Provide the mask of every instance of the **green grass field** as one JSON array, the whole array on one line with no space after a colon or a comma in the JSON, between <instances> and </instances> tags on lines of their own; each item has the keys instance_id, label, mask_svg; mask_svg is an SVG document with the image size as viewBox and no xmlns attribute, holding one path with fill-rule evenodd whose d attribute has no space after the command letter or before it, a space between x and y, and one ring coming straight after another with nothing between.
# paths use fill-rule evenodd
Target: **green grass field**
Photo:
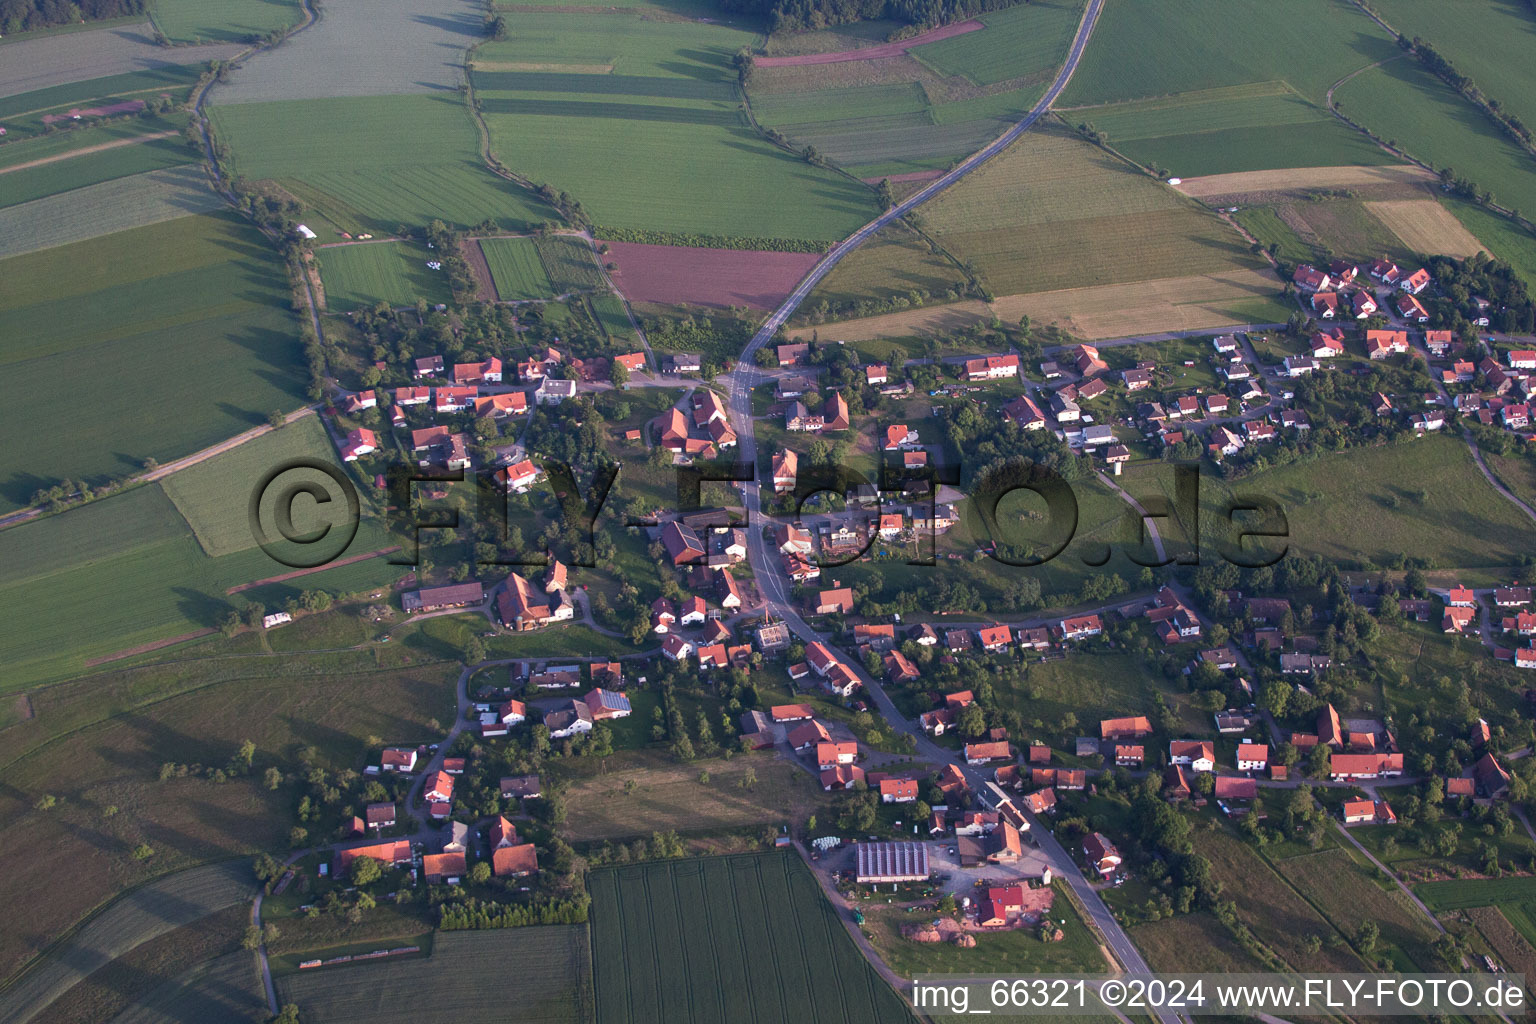
<instances>
[{"instance_id":1,"label":"green grass field","mask_svg":"<svg viewBox=\"0 0 1536 1024\"><path fill-rule=\"evenodd\" d=\"M201 73L201 65L190 64L158 67L80 81L12 95L0 99L0 120L4 121L9 134L38 132L42 130L41 115L51 112L59 112L94 101L141 98L167 93L177 98L184 97Z\"/></svg>"},{"instance_id":2,"label":"green grass field","mask_svg":"<svg viewBox=\"0 0 1536 1024\"><path fill-rule=\"evenodd\" d=\"M498 296L502 301L545 299L556 294L556 288L541 258L538 241L530 238L488 238L480 240L479 244L491 273Z\"/></svg>"},{"instance_id":3,"label":"green grass field","mask_svg":"<svg viewBox=\"0 0 1536 1024\"><path fill-rule=\"evenodd\" d=\"M1458 879L1420 883L1414 887L1414 893L1435 912L1481 906L1495 906L1536 901L1536 877L1507 877L1503 878Z\"/></svg>"},{"instance_id":4,"label":"green grass field","mask_svg":"<svg viewBox=\"0 0 1536 1024\"><path fill-rule=\"evenodd\" d=\"M625 14L519 13L519 30L510 41L485 44L476 51L475 91L492 135L492 147L503 163L532 179L571 191L597 225L702 234L830 240L841 237L876 213L870 192L846 178L812 166L761 139L738 110L730 55L753 40L751 33L724 25L641 19ZM607 66L611 73L589 73ZM555 69L572 65L576 73ZM541 70L491 70L510 67Z\"/></svg>"},{"instance_id":5,"label":"green grass field","mask_svg":"<svg viewBox=\"0 0 1536 1024\"><path fill-rule=\"evenodd\" d=\"M1080 20L1083 5L1072 0L1041 0L981 15L979 20L986 26L982 31L954 37L914 48L912 55L941 74L962 76L976 85L987 85L1054 68L1066 53Z\"/></svg>"},{"instance_id":6,"label":"green grass field","mask_svg":"<svg viewBox=\"0 0 1536 1024\"><path fill-rule=\"evenodd\" d=\"M233 149L235 172L250 179L276 179L338 230L392 233L402 224L421 227L436 219L466 227L490 219L506 230L521 230L555 217L552 211L530 193L488 171L479 157L473 120L457 94L346 97L213 106L209 115L221 139ZM321 242L337 240L322 234Z\"/></svg>"},{"instance_id":7,"label":"green grass field","mask_svg":"<svg viewBox=\"0 0 1536 1024\"><path fill-rule=\"evenodd\" d=\"M293 409L301 403L304 384L297 333L287 308L288 294L282 267L260 236L235 214L188 217L0 262L0 358L12 390L10 444L0 459L0 511L28 504L34 491L69 477L98 483L105 477L137 471L147 457L166 462L261 424L273 408Z\"/></svg>"},{"instance_id":8,"label":"green grass field","mask_svg":"<svg viewBox=\"0 0 1536 1024\"><path fill-rule=\"evenodd\" d=\"M1369 127L1377 135L1395 143L1407 153L1438 168L1449 167L1491 193L1502 206L1529 211L1536 208L1536 160L1509 140L1483 113L1408 57L1362 73L1335 91L1335 101L1346 116Z\"/></svg>"},{"instance_id":9,"label":"green grass field","mask_svg":"<svg viewBox=\"0 0 1536 1024\"><path fill-rule=\"evenodd\" d=\"M565 925L485 931L444 932L435 937L430 957L325 968L285 976L278 980L280 1001L300 1004L306 1024L336 1024L364 1020L390 1024L410 1024L423 1018L462 1021L466 1024L496 1024L507 1019L510 1005L515 1004L515 1019L533 1024L585 1024L591 1009L590 956L585 925ZM509 965L516 965L516 996L509 996L506 986ZM453 984L445 987L437 982L452 977Z\"/></svg>"},{"instance_id":10,"label":"green grass field","mask_svg":"<svg viewBox=\"0 0 1536 1024\"><path fill-rule=\"evenodd\" d=\"M661 1020L687 1022L728 1019L745 1023L796 1018L810 1024L906 1021L911 1013L857 951L808 870L793 853L782 852L695 860L671 861L600 870L588 875L597 1024L639 1024Z\"/></svg>"},{"instance_id":11,"label":"green grass field","mask_svg":"<svg viewBox=\"0 0 1536 1024\"><path fill-rule=\"evenodd\" d=\"M105 180L62 194L49 194L25 203L0 209L0 260L180 219L192 214L214 212L225 208L224 200L209 187L202 168L188 164L147 171L117 180ZM115 162L109 159L96 164L101 173L110 175Z\"/></svg>"},{"instance_id":12,"label":"green grass field","mask_svg":"<svg viewBox=\"0 0 1536 1024\"><path fill-rule=\"evenodd\" d=\"M960 259L974 261L989 287L998 295L1207 273L1258 266L1240 236L1209 213L1094 146L1060 130L1048 129L1027 134L1001 155L923 208L924 227ZM1028 236L1029 246L1018 245L1019 237Z\"/></svg>"},{"instance_id":13,"label":"green grass field","mask_svg":"<svg viewBox=\"0 0 1536 1024\"><path fill-rule=\"evenodd\" d=\"M249 521L248 503L251 490L268 473L297 458L317 459L333 466L339 466L334 448L317 416L308 416L220 455L166 477L157 484L175 504L206 554L214 558L246 550L257 545ZM307 523L299 519L305 510L295 507L295 527L300 533L323 524L323 518Z\"/></svg>"},{"instance_id":14,"label":"green grass field","mask_svg":"<svg viewBox=\"0 0 1536 1024\"><path fill-rule=\"evenodd\" d=\"M612 293L606 292L594 295L590 299L593 311L601 328L616 345L626 345L634 341L635 337L634 331L621 299Z\"/></svg>"},{"instance_id":15,"label":"green grass field","mask_svg":"<svg viewBox=\"0 0 1536 1024\"><path fill-rule=\"evenodd\" d=\"M535 247L555 294L602 287L604 282L591 247L582 239L568 235L549 235L535 239Z\"/></svg>"},{"instance_id":16,"label":"green grass field","mask_svg":"<svg viewBox=\"0 0 1536 1024\"><path fill-rule=\"evenodd\" d=\"M419 298L434 304L450 302L451 294L445 273L430 270L426 265L433 253L419 245L407 242L367 242L321 249L318 254L328 311L344 312L384 302L393 307L414 306Z\"/></svg>"},{"instance_id":17,"label":"green grass field","mask_svg":"<svg viewBox=\"0 0 1536 1024\"><path fill-rule=\"evenodd\" d=\"M7 206L141 172L193 162L197 156L178 136L148 140L93 153L80 153L84 149L115 144L167 131L177 132L185 123L183 116L175 115L163 118L142 118L10 143L0 149L0 206ZM32 167L19 166L41 160L53 161Z\"/></svg>"},{"instance_id":18,"label":"green grass field","mask_svg":"<svg viewBox=\"0 0 1536 1024\"><path fill-rule=\"evenodd\" d=\"M298 0L154 0L151 10L155 24L172 42L245 42L297 24L303 20L303 10Z\"/></svg>"},{"instance_id":19,"label":"green grass field","mask_svg":"<svg viewBox=\"0 0 1536 1024\"><path fill-rule=\"evenodd\" d=\"M1473 204L1453 199L1443 199L1443 203L1462 224L1490 249L1493 255L1509 263L1526 283L1528 289L1536 289L1536 236L1505 218Z\"/></svg>"},{"instance_id":20,"label":"green grass field","mask_svg":"<svg viewBox=\"0 0 1536 1024\"><path fill-rule=\"evenodd\" d=\"M1536 124L1536 70L1527 58L1536 32L1536 16L1529 7L1514 0L1491 0L1485 3L1446 5L1429 0L1384 0L1372 6L1388 23L1409 37L1422 37L1462 72L1472 77L1484 93L1529 125Z\"/></svg>"},{"instance_id":21,"label":"green grass field","mask_svg":"<svg viewBox=\"0 0 1536 1024\"><path fill-rule=\"evenodd\" d=\"M853 255L839 263L816 288L816 301L827 301L835 306L868 298L888 299L920 289L939 299L965 287L966 281L960 269L940 253L934 253L925 239L899 222L883 229Z\"/></svg>"}]
</instances>

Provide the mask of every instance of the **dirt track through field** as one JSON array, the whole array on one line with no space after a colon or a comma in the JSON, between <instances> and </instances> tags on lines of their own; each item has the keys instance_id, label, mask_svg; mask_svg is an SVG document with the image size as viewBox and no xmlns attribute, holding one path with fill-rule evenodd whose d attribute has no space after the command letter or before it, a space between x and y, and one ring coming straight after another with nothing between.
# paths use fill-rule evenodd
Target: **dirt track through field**
<instances>
[{"instance_id":1,"label":"dirt track through field","mask_svg":"<svg viewBox=\"0 0 1536 1024\"><path fill-rule=\"evenodd\" d=\"M983 29L986 25L976 20L969 20L937 28L899 42L847 51L775 57L757 57L753 66L765 68L827 64L853 61L861 61L902 56L911 48Z\"/></svg>"},{"instance_id":2,"label":"dirt track through field","mask_svg":"<svg viewBox=\"0 0 1536 1024\"><path fill-rule=\"evenodd\" d=\"M462 246L463 256L477 283L476 296L480 301L499 302L499 294L479 240L475 239L466 239Z\"/></svg>"},{"instance_id":3,"label":"dirt track through field","mask_svg":"<svg viewBox=\"0 0 1536 1024\"><path fill-rule=\"evenodd\" d=\"M1364 202L1365 208L1402 240L1405 245L1417 252L1442 254L1463 258L1471 256L1486 248L1452 213L1432 199Z\"/></svg>"},{"instance_id":4,"label":"dirt track through field","mask_svg":"<svg viewBox=\"0 0 1536 1024\"><path fill-rule=\"evenodd\" d=\"M212 628L206 628L177 636L147 643L99 657L86 660L84 664L88 668L157 650L211 634L218 631Z\"/></svg>"},{"instance_id":5,"label":"dirt track through field","mask_svg":"<svg viewBox=\"0 0 1536 1024\"><path fill-rule=\"evenodd\" d=\"M0 168L0 175L63 161L95 153L144 143L171 137L180 134L173 130L169 130L103 143L14 165L9 167Z\"/></svg>"},{"instance_id":6,"label":"dirt track through field","mask_svg":"<svg viewBox=\"0 0 1536 1024\"><path fill-rule=\"evenodd\" d=\"M330 562L324 565L295 571L241 584L226 590L226 595L231 595L253 589L264 585L283 582L355 563L399 551L400 546L393 546Z\"/></svg>"},{"instance_id":7,"label":"dirt track through field","mask_svg":"<svg viewBox=\"0 0 1536 1024\"><path fill-rule=\"evenodd\" d=\"M1352 165L1296 168L1240 172L1185 178L1176 188L1184 194L1196 198L1240 195L1246 193L1271 192L1311 188L1338 188L1355 186L1421 184L1435 180L1433 175L1419 167L1406 164L1376 166Z\"/></svg>"}]
</instances>

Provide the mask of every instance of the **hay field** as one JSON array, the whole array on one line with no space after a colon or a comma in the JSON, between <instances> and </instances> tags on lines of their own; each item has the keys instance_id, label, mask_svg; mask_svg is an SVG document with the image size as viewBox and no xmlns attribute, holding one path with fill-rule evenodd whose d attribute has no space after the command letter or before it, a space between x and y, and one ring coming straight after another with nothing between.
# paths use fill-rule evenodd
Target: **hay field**
<instances>
[{"instance_id":1,"label":"hay field","mask_svg":"<svg viewBox=\"0 0 1536 1024\"><path fill-rule=\"evenodd\" d=\"M104 181L65 193L49 195L0 210L0 260L109 235L222 209L225 200L210 188L202 168L189 164L148 171L116 180ZM106 170L122 155L110 152L101 167ZM56 178L60 171L57 165L47 169Z\"/></svg>"},{"instance_id":2,"label":"hay field","mask_svg":"<svg viewBox=\"0 0 1536 1024\"><path fill-rule=\"evenodd\" d=\"M1078 338L1099 339L1130 336L1161 331L1181 331L1220 327L1234 324L1283 322L1291 310L1278 298L1282 282L1269 270L1235 270L1222 273L998 297L990 307L1004 322L1017 322L1023 314L1040 324L1057 324Z\"/></svg>"},{"instance_id":3,"label":"hay field","mask_svg":"<svg viewBox=\"0 0 1536 1024\"><path fill-rule=\"evenodd\" d=\"M143 943L230 905L254 898L257 886L247 863L235 862L196 868L167 877L129 892L91 920L68 942L33 965L19 982L0 995L0 1023L9 1024L26 1020L87 975Z\"/></svg>"},{"instance_id":4,"label":"hay field","mask_svg":"<svg viewBox=\"0 0 1536 1024\"><path fill-rule=\"evenodd\" d=\"M171 41L179 43L216 42L246 42L300 23L304 16L301 4L296 0L153 0L152 9L156 25Z\"/></svg>"},{"instance_id":5,"label":"hay field","mask_svg":"<svg viewBox=\"0 0 1536 1024\"><path fill-rule=\"evenodd\" d=\"M411 1024L423 1020L456 1021L466 1024L498 1024L511 1018L530 1024L586 1024L591 1007L591 961L585 925L560 925L500 930L443 932L435 936L431 955L388 962L352 964L288 975L277 979L279 1002L300 1004L306 1024L346 1024L365 1021L374 1024ZM512 977L516 988L507 988Z\"/></svg>"},{"instance_id":6,"label":"hay field","mask_svg":"<svg viewBox=\"0 0 1536 1024\"><path fill-rule=\"evenodd\" d=\"M209 114L219 136L232 147L234 172L248 178L277 180L339 230L393 233L401 224L425 225L435 218L466 227L491 219L507 230L521 230L555 218L555 213L528 191L491 173L479 156L473 120L455 92L427 95L345 97L213 106ZM321 241L337 240L322 232Z\"/></svg>"},{"instance_id":7,"label":"hay field","mask_svg":"<svg viewBox=\"0 0 1536 1024\"><path fill-rule=\"evenodd\" d=\"M1008 150L923 207L920 213L925 229L961 260L972 262L992 292L1001 295L1226 272L1262 266L1234 229L1167 187L1139 173L1115 157L1061 129L1049 128L1026 134Z\"/></svg>"},{"instance_id":8,"label":"hay field","mask_svg":"<svg viewBox=\"0 0 1536 1024\"><path fill-rule=\"evenodd\" d=\"M1176 188L1184 194L1195 198L1226 197L1236 200L1246 195L1297 191L1311 189L1350 188L1384 185L1418 185L1435 181L1434 176L1416 165L1398 163L1380 166L1366 166L1356 165L1301 167L1207 175L1183 179Z\"/></svg>"},{"instance_id":9,"label":"hay field","mask_svg":"<svg viewBox=\"0 0 1536 1024\"><path fill-rule=\"evenodd\" d=\"M327 310L343 312L384 302L393 307L414 306L419 298L433 304L450 302L451 292L445 275L425 266L432 253L418 244L403 242L366 242L361 244L327 247L318 252Z\"/></svg>"},{"instance_id":10,"label":"hay field","mask_svg":"<svg viewBox=\"0 0 1536 1024\"><path fill-rule=\"evenodd\" d=\"M1468 257L1486 249L1447 209L1434 199L1365 202L1364 207L1384 224L1410 248L1419 253Z\"/></svg>"},{"instance_id":11,"label":"hay field","mask_svg":"<svg viewBox=\"0 0 1536 1024\"><path fill-rule=\"evenodd\" d=\"M503 163L535 181L553 183L579 199L594 223L602 227L724 236L834 240L845 235L877 213L868 188L813 165L762 140L738 109L731 58L737 49L754 41L752 33L720 24L641 19L626 11L609 14L519 12L518 30L509 41L484 44L476 55L494 63L612 64L610 76L553 72L472 72L475 92L491 132L493 150Z\"/></svg>"},{"instance_id":12,"label":"hay field","mask_svg":"<svg viewBox=\"0 0 1536 1024\"><path fill-rule=\"evenodd\" d=\"M0 511L29 504L33 492L67 477L97 485L107 477L138 471L147 457L164 463L260 425L274 408L293 409L302 404L307 379L282 265L264 239L236 214L223 213L178 219L0 261L0 365L8 380L8 444L0 454Z\"/></svg>"},{"instance_id":13,"label":"hay field","mask_svg":"<svg viewBox=\"0 0 1536 1024\"><path fill-rule=\"evenodd\" d=\"M279 430L262 435L232 450L163 478L158 485L176 506L209 558L230 554L257 546L249 522L248 504L252 489L267 473L297 458L311 458L339 467L334 448L317 416L305 416ZM322 519L304 522L305 507L295 505L295 530L302 533L324 524Z\"/></svg>"},{"instance_id":14,"label":"hay field","mask_svg":"<svg viewBox=\"0 0 1536 1024\"><path fill-rule=\"evenodd\" d=\"M4 42L4 59L0 61L0 98L155 68L202 64L215 59L227 59L242 48L231 44L169 48L158 46L147 22L141 25L128 25Z\"/></svg>"},{"instance_id":15,"label":"hay field","mask_svg":"<svg viewBox=\"0 0 1536 1024\"><path fill-rule=\"evenodd\" d=\"M317 24L285 41L280 47L254 55L209 95L211 105L222 106L304 99L417 94L452 91L462 83L464 51L483 36L483 7L468 0L422 0L407 6L387 0L349 0L329 7ZM191 4L233 4L237 0L175 0Z\"/></svg>"},{"instance_id":16,"label":"hay field","mask_svg":"<svg viewBox=\"0 0 1536 1024\"><path fill-rule=\"evenodd\" d=\"M827 340L859 341L940 334L947 333L980 321L989 321L992 314L987 304L979 300L968 300L957 303L913 309L829 324L823 324L792 329L787 332L794 340L808 340L814 335Z\"/></svg>"}]
</instances>

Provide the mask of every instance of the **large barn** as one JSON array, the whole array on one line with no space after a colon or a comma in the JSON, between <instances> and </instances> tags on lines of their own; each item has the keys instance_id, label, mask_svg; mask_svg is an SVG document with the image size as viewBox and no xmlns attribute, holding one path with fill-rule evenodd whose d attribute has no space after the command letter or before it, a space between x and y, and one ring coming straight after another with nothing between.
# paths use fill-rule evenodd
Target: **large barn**
<instances>
[{"instance_id":1,"label":"large barn","mask_svg":"<svg viewBox=\"0 0 1536 1024\"><path fill-rule=\"evenodd\" d=\"M912 842L890 842L886 843L863 843L858 845L856 880L860 883L904 882L926 880L930 875L928 849L924 844Z\"/></svg>"}]
</instances>

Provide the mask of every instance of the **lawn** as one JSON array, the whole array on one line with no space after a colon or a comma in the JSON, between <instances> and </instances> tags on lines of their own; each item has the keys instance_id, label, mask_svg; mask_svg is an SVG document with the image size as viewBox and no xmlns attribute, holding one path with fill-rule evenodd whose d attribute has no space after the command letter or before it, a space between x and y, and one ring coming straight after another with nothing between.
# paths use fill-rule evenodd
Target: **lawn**
<instances>
[{"instance_id":1,"label":"lawn","mask_svg":"<svg viewBox=\"0 0 1536 1024\"><path fill-rule=\"evenodd\" d=\"M318 253L327 310L341 312L374 306L381 302L395 308L413 306L422 299L434 305L451 301L451 293L445 274L428 268L426 262L433 257L431 251L412 242L367 242L323 248Z\"/></svg>"},{"instance_id":2,"label":"lawn","mask_svg":"<svg viewBox=\"0 0 1536 1024\"><path fill-rule=\"evenodd\" d=\"M1536 457L1529 453L1522 453L1517 449L1514 454L1502 455L1484 451L1484 459L1491 470L1504 486L1527 504L1536 507Z\"/></svg>"},{"instance_id":3,"label":"lawn","mask_svg":"<svg viewBox=\"0 0 1536 1024\"><path fill-rule=\"evenodd\" d=\"M33 693L36 717L9 730L8 786L0 800L0 861L5 867L4 901L29 927L0 935L0 974L10 972L114 895L174 871L231 858L242 871L254 850L279 850L288 840L292 791L269 792L261 779L267 765L298 772L300 752L313 746L317 763L329 771L358 770L371 750L369 735L410 743L439 739L454 713L453 686L458 664L421 662L396 668L409 654L395 650L284 656L238 655L239 641L218 641L202 659L103 674ZM225 766L246 738L258 747L254 771L221 783L194 775L159 782L159 767L166 762ZM185 882L195 875L157 882L155 891L172 894L191 907L197 890ZM174 920L178 904L163 898L148 905ZM140 842L149 844L154 855L142 862L130 853ZM32 807L46 793L58 801L46 814Z\"/></svg>"},{"instance_id":4,"label":"lawn","mask_svg":"<svg viewBox=\"0 0 1536 1024\"><path fill-rule=\"evenodd\" d=\"M539 240L521 237L481 239L478 243L489 267L500 301L546 299L556 294L556 288L540 256Z\"/></svg>"},{"instance_id":5,"label":"lawn","mask_svg":"<svg viewBox=\"0 0 1536 1024\"><path fill-rule=\"evenodd\" d=\"M179 135L130 142L147 135L179 131L185 120L175 116L167 118L144 118L10 144L0 149L0 206L9 206L111 180L196 161L196 154ZM3 167L53 158L51 163L5 171ZM109 145L113 147L93 153L77 153L84 148Z\"/></svg>"},{"instance_id":6,"label":"lawn","mask_svg":"<svg viewBox=\"0 0 1536 1024\"><path fill-rule=\"evenodd\" d=\"M587 13L520 13L514 39L485 44L476 51L475 93L491 131L493 151L504 164L537 182L550 182L580 200L592 221L602 227L704 235L829 241L842 237L877 213L870 191L773 146L748 125L738 108L731 57L739 47L753 43L753 34L721 24L641 19L622 11L596 18ZM527 67L531 64L544 70L483 70L488 67ZM593 65L612 68L610 73L589 73Z\"/></svg>"},{"instance_id":7,"label":"lawn","mask_svg":"<svg viewBox=\"0 0 1536 1024\"><path fill-rule=\"evenodd\" d=\"M280 1003L298 1003L306 1024L337 1024L366 1021L382 1024L412 1024L423 1019L460 1021L466 1024L500 1024L514 1005L516 1019L534 1024L582 1024L591 1018L591 961L585 925L561 925L500 930L443 932L434 939L431 956L322 968L281 977L277 982ZM515 995L507 989L509 967L516 972Z\"/></svg>"},{"instance_id":8,"label":"lawn","mask_svg":"<svg viewBox=\"0 0 1536 1024\"><path fill-rule=\"evenodd\" d=\"M1536 878L1528 876L1513 876L1502 878L1457 879L1421 883L1414 887L1415 894L1435 912L1464 909L1470 907L1536 903Z\"/></svg>"},{"instance_id":9,"label":"lawn","mask_svg":"<svg viewBox=\"0 0 1536 1024\"><path fill-rule=\"evenodd\" d=\"M1279 502L1287 515L1291 548L1338 560L1342 567L1355 568L1369 563L1386 565L1399 555L1429 559L1436 568L1486 568L1516 564L1536 543L1536 525L1492 488L1480 475L1463 440L1454 436L1433 436L1387 447L1354 450L1248 476L1235 485L1207 479L1203 499L1205 535L1215 543L1229 528L1221 517L1230 491L1265 495Z\"/></svg>"},{"instance_id":10,"label":"lawn","mask_svg":"<svg viewBox=\"0 0 1536 1024\"><path fill-rule=\"evenodd\" d=\"M459 95L447 93L399 96L349 96L262 103L219 104L210 109L211 120L222 141L232 148L234 173L255 180L275 179L338 231L393 233L401 224L422 228L435 218L464 228L488 220L507 230L522 230L555 217L553 212L529 192L486 169L476 146L476 128ZM338 240L322 234L321 241Z\"/></svg>"},{"instance_id":11,"label":"lawn","mask_svg":"<svg viewBox=\"0 0 1536 1024\"><path fill-rule=\"evenodd\" d=\"M23 976L4 993L6 1016L25 1021L86 977L142 944L229 906L253 899L257 886L247 864L238 862L196 868L160 879L130 891L94 917L62 945L34 963ZM18 941L27 942L19 936L3 942L7 948L6 971L14 969ZM7 899L8 904L18 911L25 904ZM109 895L91 885L99 899ZM33 928L40 923L37 918L28 918Z\"/></svg>"},{"instance_id":12,"label":"lawn","mask_svg":"<svg viewBox=\"0 0 1536 1024\"><path fill-rule=\"evenodd\" d=\"M151 11L155 25L174 43L216 42L247 42L300 23L304 16L301 4L296 0L153 0Z\"/></svg>"},{"instance_id":13,"label":"lawn","mask_svg":"<svg viewBox=\"0 0 1536 1024\"><path fill-rule=\"evenodd\" d=\"M808 1024L906 1021L911 1012L861 956L807 868L792 852L776 852L696 860L669 861L598 870L587 876L593 899L591 918L596 1018L599 1024L633 1024L662 1020L686 1024L705 1020L780 1021L792 1016Z\"/></svg>"},{"instance_id":14,"label":"lawn","mask_svg":"<svg viewBox=\"0 0 1536 1024\"><path fill-rule=\"evenodd\" d=\"M1536 159L1509 140L1491 119L1409 57L1363 72L1338 89L1334 99L1344 114L1433 168L1449 167L1491 193L1502 206L1536 211Z\"/></svg>"},{"instance_id":15,"label":"lawn","mask_svg":"<svg viewBox=\"0 0 1536 1024\"><path fill-rule=\"evenodd\" d=\"M1473 636L1445 635L1436 623L1405 623L1399 627L1384 627L1373 649L1373 661L1381 670L1381 689L1387 712L1401 715L1414 712L1448 718L1456 714L1462 682L1479 713L1491 723L1517 729L1526 714L1520 698L1526 684L1524 671L1514 668L1513 663L1495 661ZM1516 847L1524 847L1525 840L1515 837L1499 840L1502 856L1513 859ZM1471 864L1473 850L1469 839L1461 855ZM1396 856L1413 856L1405 842ZM1518 857L1522 863L1529 851L1521 849Z\"/></svg>"},{"instance_id":16,"label":"lawn","mask_svg":"<svg viewBox=\"0 0 1536 1024\"><path fill-rule=\"evenodd\" d=\"M318 417L310 415L213 458L166 477L156 485L163 489L191 528L205 554L214 558L246 550L257 545L249 519L249 493L267 474L298 458L316 459L339 468L334 449ZM297 503L294 511L296 532L304 533L323 524L322 516L308 522L301 518L306 510Z\"/></svg>"},{"instance_id":17,"label":"lawn","mask_svg":"<svg viewBox=\"0 0 1536 1024\"><path fill-rule=\"evenodd\" d=\"M930 975L970 975L995 974L1007 976L1102 974L1107 968L1095 934L1088 928L1069 899L1065 883L1057 882L1049 916L1064 932L1061 942L1042 942L1032 928L976 934L976 947L962 950L951 943L918 944L901 936L901 926L918 923L918 916L893 908L869 908L864 929L887 966L905 978Z\"/></svg>"},{"instance_id":18,"label":"lawn","mask_svg":"<svg viewBox=\"0 0 1536 1024\"><path fill-rule=\"evenodd\" d=\"M994 160L924 207L920 215L925 228L961 260L973 262L988 287L998 295L1212 273L1259 266L1238 234L1206 210L1138 172L1110 154L1061 129L1049 128L1027 134ZM1021 235L1030 238L1028 247L1017 244Z\"/></svg>"},{"instance_id":19,"label":"lawn","mask_svg":"<svg viewBox=\"0 0 1536 1024\"><path fill-rule=\"evenodd\" d=\"M289 295L281 263L255 230L232 213L182 218L0 263L0 359L11 387L9 447L0 460L0 512L27 505L35 491L68 478L96 483L138 470L146 458L167 462L259 425L274 408L292 409L301 404L305 379L296 328L287 310ZM174 410L174 415L144 415L146 410ZM60 416L65 401L72 411Z\"/></svg>"},{"instance_id":20,"label":"lawn","mask_svg":"<svg viewBox=\"0 0 1536 1024\"><path fill-rule=\"evenodd\" d=\"M607 759L600 774L572 776L567 791L568 817L561 831L571 841L647 836L660 828L687 831L719 830L750 824L781 824L797 820L823 803L823 795L813 776L789 762L765 755L673 763L668 755L626 754ZM750 789L742 785L746 772L753 772L757 780ZM650 722L640 722L648 733ZM700 777L707 771L708 782Z\"/></svg>"},{"instance_id":21,"label":"lawn","mask_svg":"<svg viewBox=\"0 0 1536 1024\"><path fill-rule=\"evenodd\" d=\"M1294 228L1279 216L1275 207L1267 206L1244 207L1233 216L1237 223L1257 239L1260 244L1267 247L1274 244L1277 259L1292 264L1312 261L1319 258L1317 249L1299 236Z\"/></svg>"}]
</instances>

